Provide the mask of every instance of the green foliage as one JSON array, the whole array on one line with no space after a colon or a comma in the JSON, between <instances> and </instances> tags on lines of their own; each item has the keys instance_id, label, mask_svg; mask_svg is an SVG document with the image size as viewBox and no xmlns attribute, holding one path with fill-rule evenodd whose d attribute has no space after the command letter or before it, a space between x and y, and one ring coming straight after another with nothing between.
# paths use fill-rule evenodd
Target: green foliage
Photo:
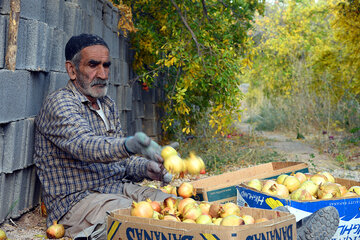
<instances>
[{"instance_id":1,"label":"green foliage","mask_svg":"<svg viewBox=\"0 0 360 240\"><path fill-rule=\"evenodd\" d=\"M131 7L135 26L137 31L131 35L135 57L134 68L141 81L145 82L150 86L161 86L166 92L167 100L163 105L166 115L162 122L165 131L170 132L182 131L187 134L193 133L194 127L206 115L210 115L209 124L219 133L227 132L234 119L240 119L241 113L239 106L242 94L238 87L241 82L238 75L244 68L250 64L247 31L251 27L250 23L256 11L263 11L263 2L256 0L238 0L234 1L226 0L206 0L202 1L194 0L177 1L145 0L124 0L120 3ZM165 85L160 84L164 81Z\"/></svg>"},{"instance_id":2,"label":"green foliage","mask_svg":"<svg viewBox=\"0 0 360 240\"><path fill-rule=\"evenodd\" d=\"M295 132L303 128L314 127L324 129L344 130L359 126L360 122L359 116L360 112L359 104L360 96L359 72L360 66L357 60L359 56L358 45L360 33L359 22L359 12L353 9L358 9L358 1L337 1L330 5L330 1L301 0L303 1L287 0L280 3L276 2L267 6L265 16L258 16L255 20L255 28L250 32L253 36L255 53L253 67L243 74L244 81L249 81L252 88L257 88L262 90L265 97L270 101L272 106L276 109L275 113L269 113L270 119L267 124L270 128L276 128L275 124L288 127ZM284 117L277 119L277 114L286 113ZM281 123L281 119L285 119L288 123ZM351 31L350 36L345 35ZM347 19L348 15L351 20Z\"/></svg>"}]
</instances>

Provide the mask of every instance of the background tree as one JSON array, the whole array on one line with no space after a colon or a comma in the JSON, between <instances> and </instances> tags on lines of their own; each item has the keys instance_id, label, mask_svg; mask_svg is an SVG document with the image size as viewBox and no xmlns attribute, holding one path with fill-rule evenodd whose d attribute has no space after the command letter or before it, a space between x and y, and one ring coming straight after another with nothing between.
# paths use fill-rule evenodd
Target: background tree
<instances>
[{"instance_id":1,"label":"background tree","mask_svg":"<svg viewBox=\"0 0 360 240\"><path fill-rule=\"evenodd\" d=\"M229 129L233 121L241 118L240 101L242 94L238 87L240 82L239 73L251 62L248 58L248 39L247 31L251 27L250 23L257 11L262 12L264 3L257 0L171 0L167 1L159 0L124 0L119 2L114 1L119 8L131 10L136 31L131 34L132 46L135 52L134 68L138 76L136 80L140 80L150 86L160 86L161 81L166 83L161 87L166 91L167 100L163 105L166 115L162 122L164 130L169 133L182 132L189 134L194 134L194 127L201 121L205 119L219 133L224 133ZM127 23L124 19L123 23Z\"/></svg>"},{"instance_id":2,"label":"background tree","mask_svg":"<svg viewBox=\"0 0 360 240\"><path fill-rule=\"evenodd\" d=\"M338 12L342 3L334 3L330 5L329 1L297 0L288 0L281 2L275 2L268 5L265 16L258 16L255 21L255 29L253 30L255 55L253 68L247 71L243 78L252 83L253 88L261 89L269 101L266 107L272 109L268 112L273 114L273 127L284 126L294 131L303 131L315 126L319 129L328 129L333 126L340 127L354 127L359 124L359 87L357 73L359 66L355 64L358 53L355 46L355 38L359 37L357 24L359 20L354 17L351 21L358 21L351 28L355 35L345 37L346 31L350 31L348 23L341 23L349 28L342 27L339 16L349 16Z\"/></svg>"}]
</instances>

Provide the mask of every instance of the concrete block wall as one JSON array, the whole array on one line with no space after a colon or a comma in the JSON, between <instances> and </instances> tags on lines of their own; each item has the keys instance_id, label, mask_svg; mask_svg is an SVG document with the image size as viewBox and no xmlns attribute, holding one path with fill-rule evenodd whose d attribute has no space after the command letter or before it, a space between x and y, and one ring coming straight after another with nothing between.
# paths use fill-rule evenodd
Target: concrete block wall
<instances>
[{"instance_id":1,"label":"concrete block wall","mask_svg":"<svg viewBox=\"0 0 360 240\"><path fill-rule=\"evenodd\" d=\"M65 60L64 49L66 43L71 36L85 32L92 33L102 36L109 45L112 64L111 66L109 96L115 100L120 111L123 131L128 135L132 135L137 131L143 131L156 140L161 132L157 111L156 103L161 97L161 91L153 89L148 92L142 89L140 83L130 81L136 77L131 67L132 63L132 53L129 49L130 41L117 33L117 25L119 18L119 11L107 0L21 0L21 7L17 46L16 71L6 70L5 63L9 15L10 11L10 0L0 0L0 6L0 141L0 224L8 218L15 218L38 205L41 199L41 187L37 178L36 171L33 160L34 136L34 119L47 95L52 92L66 85L68 78L64 64Z\"/></svg>"}]
</instances>

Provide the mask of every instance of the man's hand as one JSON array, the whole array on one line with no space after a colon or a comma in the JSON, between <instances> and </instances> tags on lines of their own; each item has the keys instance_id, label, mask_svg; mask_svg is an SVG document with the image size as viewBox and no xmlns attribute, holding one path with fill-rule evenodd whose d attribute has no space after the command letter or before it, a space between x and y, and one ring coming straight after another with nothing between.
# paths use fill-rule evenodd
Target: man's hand
<instances>
[{"instance_id":1,"label":"man's hand","mask_svg":"<svg viewBox=\"0 0 360 240\"><path fill-rule=\"evenodd\" d=\"M166 185L170 183L172 179L172 175L166 171L166 170L161 163L158 163L153 161L149 161L147 164L147 172L146 170L147 177L153 180L155 180L162 181L162 185Z\"/></svg>"},{"instance_id":2,"label":"man's hand","mask_svg":"<svg viewBox=\"0 0 360 240\"><path fill-rule=\"evenodd\" d=\"M164 161L161 157L161 152L162 148L154 141L144 133L142 132L138 132L133 136L129 137L125 142L125 146L128 151L133 154L139 154L153 161L155 161L161 163Z\"/></svg>"}]
</instances>

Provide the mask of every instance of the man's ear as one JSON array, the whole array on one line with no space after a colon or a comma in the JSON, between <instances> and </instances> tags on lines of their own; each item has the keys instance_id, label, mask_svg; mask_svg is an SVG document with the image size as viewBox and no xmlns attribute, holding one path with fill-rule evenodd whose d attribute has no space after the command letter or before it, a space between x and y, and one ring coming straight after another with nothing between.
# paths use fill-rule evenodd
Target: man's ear
<instances>
[{"instance_id":1,"label":"man's ear","mask_svg":"<svg viewBox=\"0 0 360 240\"><path fill-rule=\"evenodd\" d=\"M76 78L76 69L74 64L70 61L66 61L65 64L66 69L69 76L71 80L75 80Z\"/></svg>"}]
</instances>

